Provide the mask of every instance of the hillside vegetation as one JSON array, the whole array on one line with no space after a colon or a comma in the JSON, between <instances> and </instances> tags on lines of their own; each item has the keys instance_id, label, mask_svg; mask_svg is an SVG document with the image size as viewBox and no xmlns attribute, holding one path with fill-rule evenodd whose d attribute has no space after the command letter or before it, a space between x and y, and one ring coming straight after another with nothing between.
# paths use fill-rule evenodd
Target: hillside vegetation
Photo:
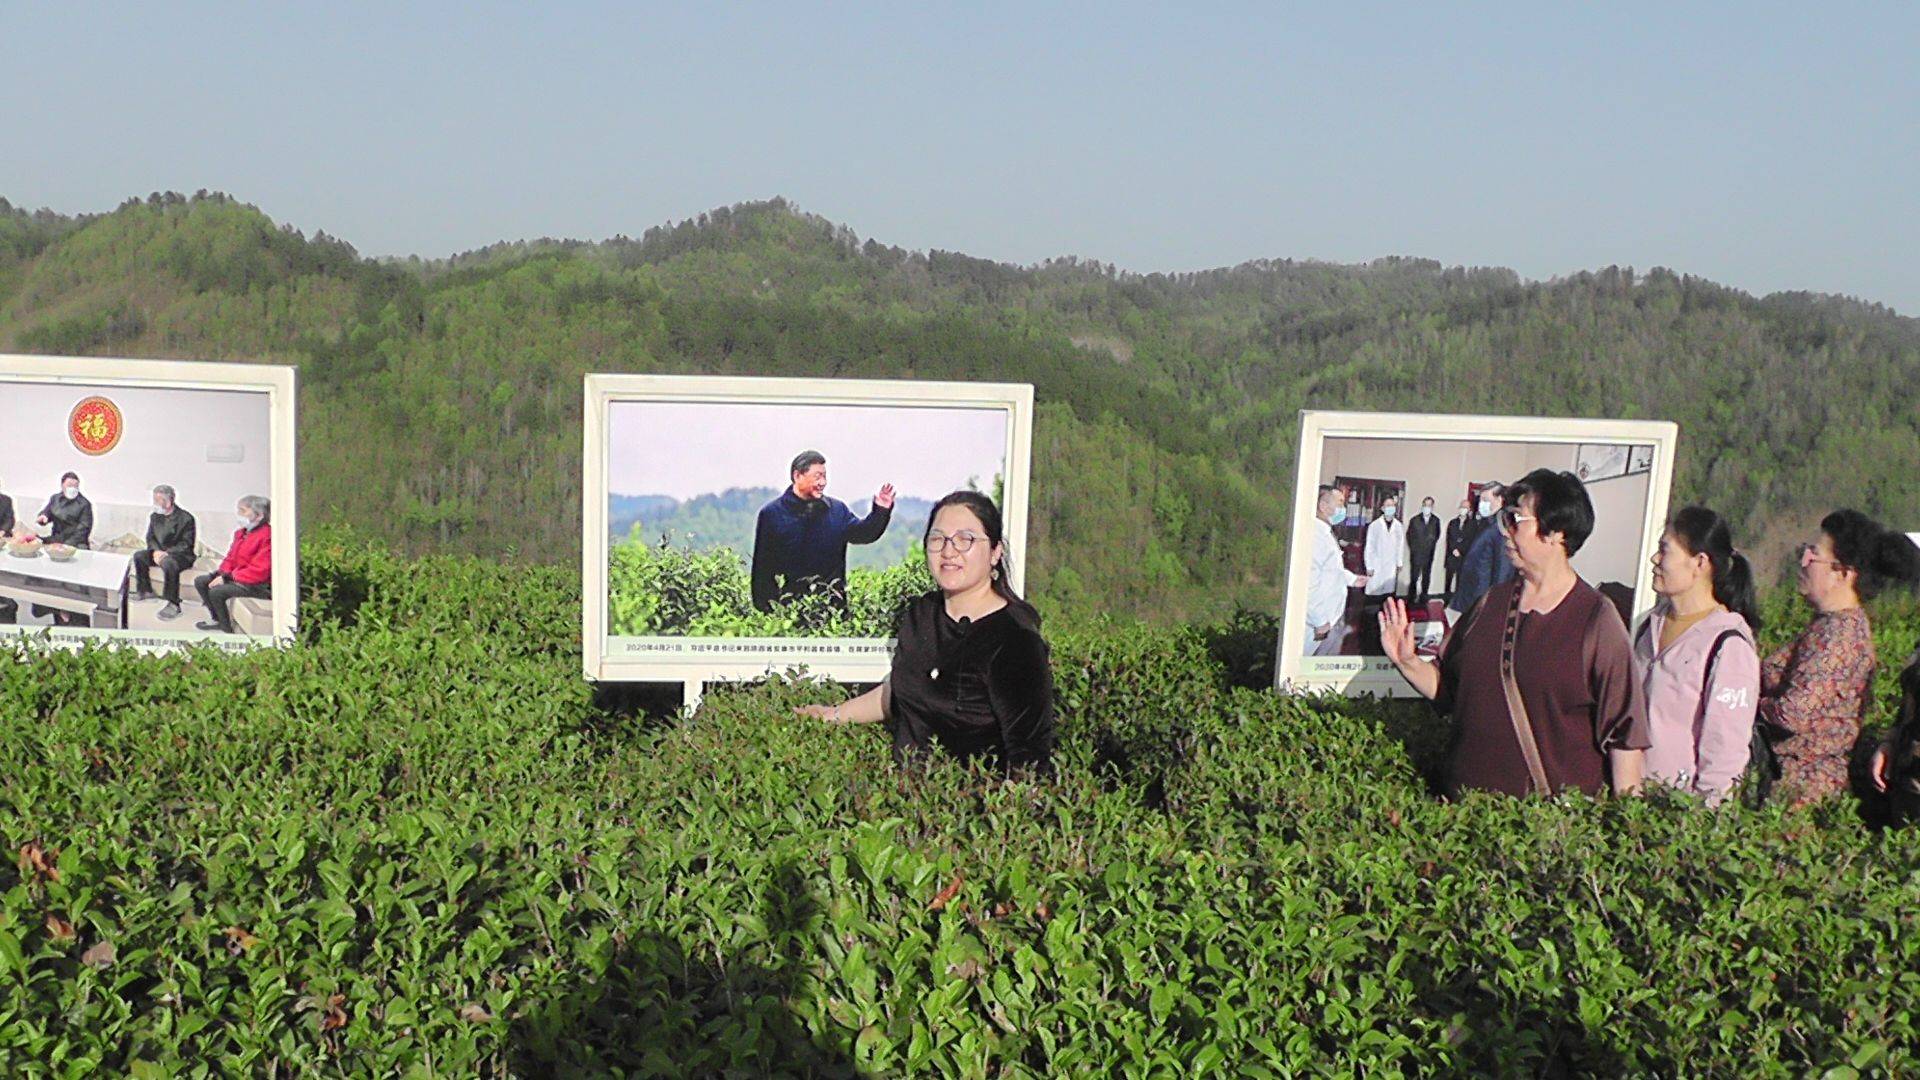
<instances>
[{"instance_id":1,"label":"hillside vegetation","mask_svg":"<svg viewBox=\"0 0 1920 1080\"><path fill-rule=\"evenodd\" d=\"M1613 268L1530 284L1510 272L1393 258L1358 267L1268 260L1205 273L1145 276L1074 258L1021 268L954 253L893 248L777 201L737 206L606 242L515 242L441 261L370 262L324 232L308 238L223 195L156 195L95 217L70 218L0 206L0 349L297 363L302 375L302 501L308 522L365 526L405 550L505 554L565 566L577 557L579 377L588 371L1023 380L1038 388L1031 582L1055 604L1175 617L1277 603L1298 410L1304 407L1671 418L1683 426L1675 496L1725 509L1770 569L1825 510L1844 503L1911 525L1920 502L1920 324L1880 307L1807 293L1754 297L1689 276Z\"/></svg>"}]
</instances>

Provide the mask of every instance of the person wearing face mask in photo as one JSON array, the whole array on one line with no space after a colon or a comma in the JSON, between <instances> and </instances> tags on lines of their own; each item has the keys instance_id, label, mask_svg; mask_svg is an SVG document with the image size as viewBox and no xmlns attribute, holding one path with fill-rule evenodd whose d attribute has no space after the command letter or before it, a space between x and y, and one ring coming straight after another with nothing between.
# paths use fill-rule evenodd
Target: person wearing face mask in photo
<instances>
[{"instance_id":1,"label":"person wearing face mask in photo","mask_svg":"<svg viewBox=\"0 0 1920 1080\"><path fill-rule=\"evenodd\" d=\"M1472 537L1472 506L1469 500L1463 498L1459 504L1456 518L1448 522L1446 528L1446 553L1444 559L1444 583L1443 594L1447 599L1450 607L1455 593L1458 573L1463 562L1467 543Z\"/></svg>"},{"instance_id":2,"label":"person wearing face mask in photo","mask_svg":"<svg viewBox=\"0 0 1920 1080\"><path fill-rule=\"evenodd\" d=\"M89 548L94 518L92 504L80 491L80 480L76 473L68 472L61 477L61 491L51 497L37 518L38 524L52 527L46 542L84 549Z\"/></svg>"},{"instance_id":3,"label":"person wearing face mask in photo","mask_svg":"<svg viewBox=\"0 0 1920 1080\"><path fill-rule=\"evenodd\" d=\"M1049 649L1040 631L1040 614L1007 583L1001 516L992 499L975 491L957 491L937 502L924 536L927 564L939 588L912 602L901 615L890 676L877 687L840 705L808 705L795 711L835 723L890 723L896 763L904 765L938 748L963 760L986 759L1010 773L1046 773L1050 767L1055 721Z\"/></svg>"},{"instance_id":4,"label":"person wearing face mask in photo","mask_svg":"<svg viewBox=\"0 0 1920 1080\"><path fill-rule=\"evenodd\" d=\"M1365 591L1370 598L1391 595L1397 587L1400 572L1407 565L1407 539L1406 526L1398 520L1398 500L1390 497L1382 501L1379 515L1367 527L1364 549L1364 561L1368 579Z\"/></svg>"},{"instance_id":5,"label":"person wearing face mask in photo","mask_svg":"<svg viewBox=\"0 0 1920 1080\"><path fill-rule=\"evenodd\" d=\"M270 502L266 497L249 495L241 498L236 506L237 528L226 557L214 573L200 576L195 583L196 590L209 615L208 620L196 623L196 629L230 634L235 632L229 613L229 604L236 597L267 598L271 596L271 543Z\"/></svg>"},{"instance_id":6,"label":"person wearing face mask in photo","mask_svg":"<svg viewBox=\"0 0 1920 1080\"><path fill-rule=\"evenodd\" d=\"M1441 524L1434 512L1434 499L1428 497L1422 500L1420 511L1406 525L1406 540L1409 559L1409 579L1407 597L1410 603L1425 604L1430 594L1431 574L1434 554L1439 544L1442 529Z\"/></svg>"},{"instance_id":7,"label":"person wearing face mask in photo","mask_svg":"<svg viewBox=\"0 0 1920 1080\"><path fill-rule=\"evenodd\" d=\"M1349 626L1346 618L1349 588L1367 585L1367 576L1353 574L1345 568L1342 551L1333 528L1345 520L1346 512L1342 490L1332 485L1321 485L1318 490L1313 531L1304 648L1305 655L1338 655Z\"/></svg>"},{"instance_id":8,"label":"person wearing face mask in photo","mask_svg":"<svg viewBox=\"0 0 1920 1080\"><path fill-rule=\"evenodd\" d=\"M60 492L52 496L36 519L39 525L51 527L46 543L64 545L79 549L89 549L94 517L92 504L80 491L80 480L76 473L69 471L62 475ZM88 621L85 616L36 604L31 609L35 616L50 617L58 626L85 626Z\"/></svg>"},{"instance_id":9,"label":"person wearing face mask in photo","mask_svg":"<svg viewBox=\"0 0 1920 1080\"><path fill-rule=\"evenodd\" d=\"M172 620L181 614L179 586L182 573L194 564L197 544L197 523L192 515L177 505L175 489L168 485L158 485L152 491L154 511L150 517L145 546L132 557L137 600L145 600L153 597L149 574L157 566L163 577L162 597L166 603L157 615L161 620Z\"/></svg>"},{"instance_id":10,"label":"person wearing face mask in photo","mask_svg":"<svg viewBox=\"0 0 1920 1080\"><path fill-rule=\"evenodd\" d=\"M1479 517L1474 524L1460 571L1458 589L1449 606L1454 612L1463 614L1493 587L1511 580L1516 570L1506 555L1504 538L1492 522L1504 499L1505 486L1497 482L1491 482L1481 488L1479 495Z\"/></svg>"}]
</instances>

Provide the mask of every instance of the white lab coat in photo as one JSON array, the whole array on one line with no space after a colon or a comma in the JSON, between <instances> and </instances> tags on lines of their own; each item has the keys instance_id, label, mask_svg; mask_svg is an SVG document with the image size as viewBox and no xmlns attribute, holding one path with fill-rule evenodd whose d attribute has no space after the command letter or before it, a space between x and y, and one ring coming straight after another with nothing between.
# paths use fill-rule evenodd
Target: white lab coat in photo
<instances>
[{"instance_id":1,"label":"white lab coat in photo","mask_svg":"<svg viewBox=\"0 0 1920 1080\"><path fill-rule=\"evenodd\" d=\"M1374 520L1367 528L1364 551L1364 559L1369 579L1364 591L1370 596L1382 596L1394 594L1398 591L1400 572L1407 565L1408 556L1404 524L1396 518L1391 520L1382 517Z\"/></svg>"},{"instance_id":2,"label":"white lab coat in photo","mask_svg":"<svg viewBox=\"0 0 1920 1080\"><path fill-rule=\"evenodd\" d=\"M1303 651L1305 655L1337 655L1341 639L1346 635L1345 614L1348 588L1358 579L1343 566L1340 547L1330 524L1317 518L1313 523L1312 548L1306 631ZM1332 631L1327 638L1316 640L1313 635L1315 628L1331 625Z\"/></svg>"}]
</instances>

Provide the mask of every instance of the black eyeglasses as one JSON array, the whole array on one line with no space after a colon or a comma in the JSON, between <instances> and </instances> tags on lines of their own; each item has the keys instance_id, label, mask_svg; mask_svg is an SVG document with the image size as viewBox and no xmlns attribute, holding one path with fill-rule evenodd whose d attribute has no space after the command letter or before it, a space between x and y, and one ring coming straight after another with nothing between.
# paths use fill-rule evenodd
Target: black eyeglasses
<instances>
[{"instance_id":1,"label":"black eyeglasses","mask_svg":"<svg viewBox=\"0 0 1920 1080\"><path fill-rule=\"evenodd\" d=\"M946 546L951 545L953 549L962 554L968 553L981 538L970 532L963 531L950 536L937 532L930 532L926 539L926 547L929 552L938 552L944 550Z\"/></svg>"}]
</instances>

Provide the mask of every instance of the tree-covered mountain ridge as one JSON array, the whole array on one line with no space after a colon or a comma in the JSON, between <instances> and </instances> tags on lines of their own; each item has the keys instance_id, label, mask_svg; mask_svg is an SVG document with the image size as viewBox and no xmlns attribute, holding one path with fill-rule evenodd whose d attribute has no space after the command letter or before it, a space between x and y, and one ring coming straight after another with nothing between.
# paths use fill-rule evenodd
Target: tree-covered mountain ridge
<instances>
[{"instance_id":1,"label":"tree-covered mountain ridge","mask_svg":"<svg viewBox=\"0 0 1920 1080\"><path fill-rule=\"evenodd\" d=\"M1855 505L1897 524L1920 525L1920 323L1875 304L1805 292L1758 297L1675 271L1609 268L1535 282L1510 271L1391 257L1359 266L1277 259L1190 274L1137 273L1074 257L1023 267L953 252L892 247L780 200L736 205L605 241L542 240L504 243L442 259L367 259L325 232L308 236L224 195L155 195L94 216L25 211L0 201L0 349L31 352L250 360L297 364L302 376L302 506L308 521L372 527L405 549L471 551L558 562L578 556L580 375L592 371L1025 381L1037 390L1030 584L1050 602L1179 617L1238 603L1273 607L1279 597L1300 408L1672 419L1682 426L1674 495L1726 510L1768 570L1835 505Z\"/></svg>"}]
</instances>

